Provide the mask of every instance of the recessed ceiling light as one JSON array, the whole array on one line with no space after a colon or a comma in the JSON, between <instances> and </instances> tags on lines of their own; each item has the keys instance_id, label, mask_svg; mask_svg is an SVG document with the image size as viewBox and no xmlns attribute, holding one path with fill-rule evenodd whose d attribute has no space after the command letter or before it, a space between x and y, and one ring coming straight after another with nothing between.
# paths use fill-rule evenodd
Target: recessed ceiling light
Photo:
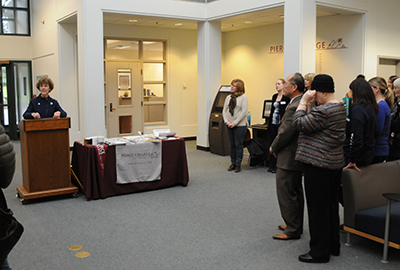
<instances>
[{"instance_id":1,"label":"recessed ceiling light","mask_svg":"<svg viewBox=\"0 0 400 270\"><path fill-rule=\"evenodd\" d=\"M130 19L129 22L138 22L138 20L134 19Z\"/></svg>"},{"instance_id":2,"label":"recessed ceiling light","mask_svg":"<svg viewBox=\"0 0 400 270\"><path fill-rule=\"evenodd\" d=\"M175 26L180 26L184 24L181 23L174 23Z\"/></svg>"},{"instance_id":3,"label":"recessed ceiling light","mask_svg":"<svg viewBox=\"0 0 400 270\"><path fill-rule=\"evenodd\" d=\"M244 21L245 24L252 24L254 22L250 21Z\"/></svg>"},{"instance_id":4,"label":"recessed ceiling light","mask_svg":"<svg viewBox=\"0 0 400 270\"><path fill-rule=\"evenodd\" d=\"M280 14L279 17L282 18L284 17L284 14Z\"/></svg>"}]
</instances>

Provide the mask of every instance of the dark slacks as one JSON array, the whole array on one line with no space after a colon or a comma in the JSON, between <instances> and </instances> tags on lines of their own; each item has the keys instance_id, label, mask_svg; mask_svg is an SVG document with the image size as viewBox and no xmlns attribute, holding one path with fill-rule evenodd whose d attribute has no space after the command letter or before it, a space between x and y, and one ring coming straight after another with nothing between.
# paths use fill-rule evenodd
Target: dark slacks
<instances>
[{"instance_id":1,"label":"dark slacks","mask_svg":"<svg viewBox=\"0 0 400 270\"><path fill-rule=\"evenodd\" d=\"M302 182L302 171L293 171L282 169L278 167L276 173L276 184L278 201L281 213L281 215L285 222L287 226L284 232L287 236L294 237L300 237L303 231L304 207L304 196Z\"/></svg>"},{"instance_id":2,"label":"dark slacks","mask_svg":"<svg viewBox=\"0 0 400 270\"><path fill-rule=\"evenodd\" d=\"M278 132L279 125L276 125L270 124L268 127L269 136L268 141L268 150L271 145L276 136L277 136ZM277 160L275 156L273 154L269 154L270 167L275 169L276 168L276 164Z\"/></svg>"},{"instance_id":3,"label":"dark slacks","mask_svg":"<svg viewBox=\"0 0 400 270\"><path fill-rule=\"evenodd\" d=\"M308 213L310 238L310 254L313 258L324 259L330 258L330 254L339 255L340 251L339 220L339 215L338 210L339 206L338 201L338 195L340 184L342 169L336 170L332 170L316 167L308 164L304 164L304 173L305 189Z\"/></svg>"},{"instance_id":4,"label":"dark slacks","mask_svg":"<svg viewBox=\"0 0 400 270\"><path fill-rule=\"evenodd\" d=\"M244 141L247 130L247 126L237 126L233 128L228 128L230 127L226 126L226 130L229 142L230 150L230 154L231 164L233 164L237 166L241 166L242 160L243 159Z\"/></svg>"}]
</instances>

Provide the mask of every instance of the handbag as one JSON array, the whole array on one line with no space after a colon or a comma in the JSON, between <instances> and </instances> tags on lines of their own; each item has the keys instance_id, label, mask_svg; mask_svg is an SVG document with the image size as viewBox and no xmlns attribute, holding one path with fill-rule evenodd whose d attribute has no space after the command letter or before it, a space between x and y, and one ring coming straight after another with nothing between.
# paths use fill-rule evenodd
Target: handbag
<instances>
[{"instance_id":1,"label":"handbag","mask_svg":"<svg viewBox=\"0 0 400 270\"><path fill-rule=\"evenodd\" d=\"M20 238L24 230L23 226L14 218L12 210L4 211L0 206L0 267L2 266L5 260L12 249L16 244Z\"/></svg>"}]
</instances>

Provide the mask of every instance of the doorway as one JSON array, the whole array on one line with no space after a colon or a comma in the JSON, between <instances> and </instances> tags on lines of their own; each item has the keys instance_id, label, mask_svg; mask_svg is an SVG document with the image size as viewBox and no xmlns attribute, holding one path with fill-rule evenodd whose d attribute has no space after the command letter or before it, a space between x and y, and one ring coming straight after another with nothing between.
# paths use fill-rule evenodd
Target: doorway
<instances>
[{"instance_id":1,"label":"doorway","mask_svg":"<svg viewBox=\"0 0 400 270\"><path fill-rule=\"evenodd\" d=\"M384 56L378 56L378 60L377 75L383 77L386 81L390 76L395 75L400 76L400 58Z\"/></svg>"},{"instance_id":2,"label":"doorway","mask_svg":"<svg viewBox=\"0 0 400 270\"><path fill-rule=\"evenodd\" d=\"M114 137L138 135L139 132L143 132L143 105L142 74L142 61L116 61L108 60L106 63L106 105L107 131L107 137L111 138Z\"/></svg>"},{"instance_id":3,"label":"doorway","mask_svg":"<svg viewBox=\"0 0 400 270\"><path fill-rule=\"evenodd\" d=\"M28 106L32 96L32 88L31 65L31 61L2 61L0 64L0 76L1 80L0 87L0 121L11 140L19 140L19 131L17 127L18 123L22 120L22 115Z\"/></svg>"}]
</instances>

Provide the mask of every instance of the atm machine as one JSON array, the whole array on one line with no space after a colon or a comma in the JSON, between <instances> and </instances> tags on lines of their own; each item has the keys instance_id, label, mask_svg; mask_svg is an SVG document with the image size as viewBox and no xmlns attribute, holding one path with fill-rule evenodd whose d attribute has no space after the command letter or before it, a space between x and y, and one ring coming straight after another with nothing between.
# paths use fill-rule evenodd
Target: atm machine
<instances>
[{"instance_id":1,"label":"atm machine","mask_svg":"<svg viewBox=\"0 0 400 270\"><path fill-rule=\"evenodd\" d=\"M209 124L209 136L210 152L214 154L225 156L229 155L229 143L223 118L222 113L223 108L226 97L230 95L231 87L230 85L221 85L217 93L212 106L210 115Z\"/></svg>"}]
</instances>

